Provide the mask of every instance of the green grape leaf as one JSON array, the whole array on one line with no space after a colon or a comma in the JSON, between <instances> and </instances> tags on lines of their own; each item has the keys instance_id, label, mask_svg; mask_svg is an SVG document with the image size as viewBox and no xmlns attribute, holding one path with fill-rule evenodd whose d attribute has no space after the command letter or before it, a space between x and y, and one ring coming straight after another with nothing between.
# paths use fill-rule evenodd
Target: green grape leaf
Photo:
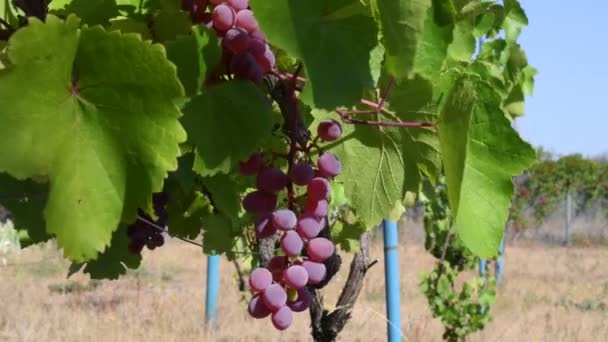
<instances>
[{"instance_id":1,"label":"green grape leaf","mask_svg":"<svg viewBox=\"0 0 608 342\"><path fill-rule=\"evenodd\" d=\"M224 215L217 214L213 214L205 217L204 223L203 252L209 255L214 255L227 253L232 250L235 243L235 235L232 228L232 224L230 218Z\"/></svg>"},{"instance_id":2,"label":"green grape leaf","mask_svg":"<svg viewBox=\"0 0 608 342\"><path fill-rule=\"evenodd\" d=\"M360 248L360 239L361 235L367 231L366 226L358 221L351 223L341 221L337 221L331 228L331 236L332 240L342 251L349 252L357 252Z\"/></svg>"},{"instance_id":3,"label":"green grape leaf","mask_svg":"<svg viewBox=\"0 0 608 342\"><path fill-rule=\"evenodd\" d=\"M200 234L203 226L203 218L211 213L213 209L209 200L204 194L191 188L190 190L184 189L175 181L170 179L167 183L167 190L169 194L170 200L167 206L167 211L169 219L168 224L168 228L171 234L183 238L194 239Z\"/></svg>"},{"instance_id":4,"label":"green grape leaf","mask_svg":"<svg viewBox=\"0 0 608 342\"><path fill-rule=\"evenodd\" d=\"M202 182L206 189L208 190L213 202L214 208L226 216L237 219L241 212L241 198L240 194L246 189L238 183L231 177L228 175L218 174L212 177L203 177Z\"/></svg>"},{"instance_id":5,"label":"green grape leaf","mask_svg":"<svg viewBox=\"0 0 608 342\"><path fill-rule=\"evenodd\" d=\"M222 51L217 34L213 31L205 27L195 27L191 35L178 37L175 41L172 41L167 44L167 56L177 67L179 77L185 89L188 96L193 96L197 94L201 87L206 77L207 73L211 70L220 62Z\"/></svg>"},{"instance_id":6,"label":"green grape leaf","mask_svg":"<svg viewBox=\"0 0 608 342\"><path fill-rule=\"evenodd\" d=\"M512 43L516 42L523 28L528 25L528 19L518 0L504 0L504 7L507 13L502 26L505 32L505 38L508 43Z\"/></svg>"},{"instance_id":7,"label":"green grape leaf","mask_svg":"<svg viewBox=\"0 0 608 342\"><path fill-rule=\"evenodd\" d=\"M0 202L12 215L12 219L17 230L27 231L27 238L20 243L24 247L49 240L52 237L46 233L43 212L48 194L48 184L39 183L31 180L26 180L20 181L12 177L5 173L0 173Z\"/></svg>"},{"instance_id":8,"label":"green grape leaf","mask_svg":"<svg viewBox=\"0 0 608 342\"><path fill-rule=\"evenodd\" d=\"M184 109L185 116L182 121L189 135L189 139L197 148L197 160L195 160L195 169L203 176L211 176L218 173L228 173L238 161L244 160L268 138L273 128L273 121L271 108L261 91L250 82L237 80L206 88L202 95L194 96Z\"/></svg>"},{"instance_id":9,"label":"green grape leaf","mask_svg":"<svg viewBox=\"0 0 608 342\"><path fill-rule=\"evenodd\" d=\"M174 40L181 35L186 35L190 33L192 24L191 19L187 13L174 8L164 8L154 16L152 31L154 36L158 41L163 42Z\"/></svg>"},{"instance_id":10,"label":"green grape leaf","mask_svg":"<svg viewBox=\"0 0 608 342\"><path fill-rule=\"evenodd\" d=\"M292 56L299 58L304 62L308 79L303 96L303 101L313 107L331 109L341 105L350 105L356 103L364 91L374 86L370 64L370 54L377 45L377 28L367 9L357 0L336 0L332 1L318 0L251 0L250 3L263 31L271 43L283 49Z\"/></svg>"},{"instance_id":11,"label":"green grape leaf","mask_svg":"<svg viewBox=\"0 0 608 342\"><path fill-rule=\"evenodd\" d=\"M419 45L416 50L414 65L414 72L429 79L437 79L448 53L448 48L452 40L452 25L444 26L438 25L435 21L433 10L428 10L421 39L419 39Z\"/></svg>"},{"instance_id":12,"label":"green grape leaf","mask_svg":"<svg viewBox=\"0 0 608 342\"><path fill-rule=\"evenodd\" d=\"M130 18L119 18L121 19L111 20L108 30L109 31L117 30L123 33L136 33L141 35L143 40L152 40L152 35L147 24L143 21L137 20Z\"/></svg>"},{"instance_id":13,"label":"green grape leaf","mask_svg":"<svg viewBox=\"0 0 608 342\"><path fill-rule=\"evenodd\" d=\"M152 193L160 191L167 172L176 168L179 144L187 138L178 120L180 115L174 100L183 96L183 89L177 78L175 67L166 59L162 46L142 42L137 35L105 32L100 26L79 30L79 20L74 16L69 16L65 22L49 15L46 24L31 18L29 24L11 37L9 55L12 65L0 73L0 136L4 137L0 149L0 169L20 179L37 176L49 176L50 190L45 212L48 233L56 235L65 255L75 262L91 260L109 244L114 231L121 220L129 221L134 218L137 208L150 208Z\"/></svg>"},{"instance_id":14,"label":"green grape leaf","mask_svg":"<svg viewBox=\"0 0 608 342\"><path fill-rule=\"evenodd\" d=\"M76 14L85 23L89 25L103 25L108 23L113 18L119 15L118 7L115 0L74 0L69 2L63 10L66 14Z\"/></svg>"},{"instance_id":15,"label":"green grape leaf","mask_svg":"<svg viewBox=\"0 0 608 342\"><path fill-rule=\"evenodd\" d=\"M83 272L89 274L92 279L116 279L120 276L126 274L127 268L132 269L138 268L141 262L142 258L141 254L134 254L130 252L128 247L129 243L129 239L127 235L127 226L123 223L113 234L110 247L98 256L96 260L89 261L84 267Z\"/></svg>"},{"instance_id":16,"label":"green grape leaf","mask_svg":"<svg viewBox=\"0 0 608 342\"><path fill-rule=\"evenodd\" d=\"M462 76L456 80L442 110L439 132L450 205L454 212L454 223L456 231L464 244L477 256L487 258L497 255L507 217L513 191L512 176L520 173L531 165L535 159L535 153L532 147L522 140L510 124L501 108L501 96L490 85L474 77Z\"/></svg>"},{"instance_id":17,"label":"green grape leaf","mask_svg":"<svg viewBox=\"0 0 608 342\"><path fill-rule=\"evenodd\" d=\"M448 49L449 56L455 60L463 62L471 62L476 48L476 42L475 38L473 34L473 28L470 23L464 21L458 23L455 27L453 33L453 40Z\"/></svg>"},{"instance_id":18,"label":"green grape leaf","mask_svg":"<svg viewBox=\"0 0 608 342\"><path fill-rule=\"evenodd\" d=\"M375 0L378 11L379 20L382 30L382 41L386 51L385 58L386 67L389 73L399 78L405 77L409 77L414 65L415 54L421 38L427 11L431 6L431 0Z\"/></svg>"}]
</instances>

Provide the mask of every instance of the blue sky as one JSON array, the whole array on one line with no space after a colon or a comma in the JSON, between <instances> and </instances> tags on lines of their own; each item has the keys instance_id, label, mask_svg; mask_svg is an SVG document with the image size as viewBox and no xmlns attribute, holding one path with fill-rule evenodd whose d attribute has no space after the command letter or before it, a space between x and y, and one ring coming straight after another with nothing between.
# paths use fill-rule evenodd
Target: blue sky
<instances>
[{"instance_id":1,"label":"blue sky","mask_svg":"<svg viewBox=\"0 0 608 342\"><path fill-rule=\"evenodd\" d=\"M560 154L579 153L590 156L608 153L608 28L607 23L608 1L598 0L582 0L573 2L538 0L520 0L529 18L529 26L521 33L520 42L527 53L529 62L539 70L536 80L534 95L526 100L526 116L517 120L516 125L523 138L537 146L541 145L552 152Z\"/></svg>"}]
</instances>

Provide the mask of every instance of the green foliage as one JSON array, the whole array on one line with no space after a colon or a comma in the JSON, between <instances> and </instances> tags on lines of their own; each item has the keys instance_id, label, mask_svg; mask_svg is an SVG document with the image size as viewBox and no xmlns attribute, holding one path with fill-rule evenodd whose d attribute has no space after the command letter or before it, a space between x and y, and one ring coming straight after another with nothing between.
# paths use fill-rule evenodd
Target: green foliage
<instances>
[{"instance_id":1,"label":"green foliage","mask_svg":"<svg viewBox=\"0 0 608 342\"><path fill-rule=\"evenodd\" d=\"M481 277L475 276L459 286L456 282L463 271L475 270L479 258L475 257L453 233L453 216L449 203L445 184L443 180L437 187L426 182L420 196L422 202L425 206L424 228L426 233L425 242L425 247L437 260L434 268L430 273L422 274L420 287L430 306L433 316L440 319L444 326L443 338L448 341L464 341L468 335L484 328L491 319L490 308L495 301L496 291L495 280L490 276Z\"/></svg>"},{"instance_id":2,"label":"green foliage","mask_svg":"<svg viewBox=\"0 0 608 342\"><path fill-rule=\"evenodd\" d=\"M252 216L244 214L240 202L254 182L240 175L238 164L255 151L266 150L274 164L288 170L283 156L289 148L285 134L294 119L277 110L289 105L300 108L301 130L314 134L321 119L340 119L344 133L340 140L326 143L316 142L307 151L297 150L298 158L328 151L341 160L342 172L334 181L330 202L331 236L343 251L357 251L359 236L387 218L398 218L426 178L433 185L443 172L449 193L441 195L444 212L434 210L427 235L435 241L427 246L435 256L444 255L451 264L435 277L450 285L450 271L465 268L473 254L487 256L496 254L513 192L511 178L531 165L535 154L511 126L511 120L524 113L523 99L532 92L535 72L516 40L528 20L517 0L504 1L504 5L492 1L368 0L251 0L252 9L278 60L274 76L285 76L302 63L305 80L295 99L285 95L278 104L273 87L239 79L233 72L215 31L201 25L174 0L94 0L53 0L45 23L33 18L19 20L6 1L0 1L0 16L17 30L0 47L0 198L18 198L4 204L13 212L17 226L28 231L32 244L54 236L73 264L72 273L82 268L94 277L118 277L141 260L128 254L125 227L136 219L138 208L152 216L152 194L162 191L168 194L168 232L184 239L203 237L204 252L235 256L234 249L253 249ZM364 124L353 124L334 111L376 108L370 101L382 102L383 108L357 117ZM470 284L462 296L469 297L481 289ZM449 218L456 227L450 239ZM301 188L290 195L302 199ZM425 127L400 127L423 122ZM456 312L472 310L465 305Z\"/></svg>"},{"instance_id":3,"label":"green foliage","mask_svg":"<svg viewBox=\"0 0 608 342\"><path fill-rule=\"evenodd\" d=\"M590 159L577 154L563 156L556 159L551 156L543 156L542 150L537 152L541 161L529 170L525 176L517 178L516 189L510 214L510 219L514 221L519 228L528 228L527 212L531 211L534 221L534 225L540 225L547 217L564 203L566 194L570 191L575 207L574 215L578 215L591 209L592 205L599 203L600 208L605 208L608 201L608 162Z\"/></svg>"}]
</instances>

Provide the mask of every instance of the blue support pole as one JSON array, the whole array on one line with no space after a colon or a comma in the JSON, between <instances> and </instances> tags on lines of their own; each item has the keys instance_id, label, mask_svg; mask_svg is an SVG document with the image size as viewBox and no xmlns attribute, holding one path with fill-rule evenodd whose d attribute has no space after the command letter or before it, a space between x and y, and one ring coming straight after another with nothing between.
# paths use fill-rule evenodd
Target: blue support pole
<instances>
[{"instance_id":1,"label":"blue support pole","mask_svg":"<svg viewBox=\"0 0 608 342\"><path fill-rule=\"evenodd\" d=\"M387 327L388 341L391 342L401 341L401 327L400 304L399 268L398 249L398 234L397 223L384 219L383 222L385 266L385 279L386 307L388 319Z\"/></svg>"},{"instance_id":2,"label":"blue support pole","mask_svg":"<svg viewBox=\"0 0 608 342\"><path fill-rule=\"evenodd\" d=\"M207 275L206 298L206 314L205 318L208 323L214 322L217 318L218 297L219 289L219 271L220 255L211 255L207 257Z\"/></svg>"},{"instance_id":3,"label":"blue support pole","mask_svg":"<svg viewBox=\"0 0 608 342\"><path fill-rule=\"evenodd\" d=\"M496 283L499 287L503 279L504 269L504 254L505 246L504 237L501 241L500 245L499 254L497 260L495 264L495 273Z\"/></svg>"},{"instance_id":4,"label":"blue support pole","mask_svg":"<svg viewBox=\"0 0 608 342\"><path fill-rule=\"evenodd\" d=\"M479 262L479 273L480 277L484 277L486 274L487 268L487 264L485 259L480 259Z\"/></svg>"}]
</instances>

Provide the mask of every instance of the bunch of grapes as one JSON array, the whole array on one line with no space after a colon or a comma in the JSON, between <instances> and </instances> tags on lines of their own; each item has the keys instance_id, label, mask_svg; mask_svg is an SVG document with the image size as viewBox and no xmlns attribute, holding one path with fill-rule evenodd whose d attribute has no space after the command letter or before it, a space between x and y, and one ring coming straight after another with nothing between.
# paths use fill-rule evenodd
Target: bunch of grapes
<instances>
[{"instance_id":1,"label":"bunch of grapes","mask_svg":"<svg viewBox=\"0 0 608 342\"><path fill-rule=\"evenodd\" d=\"M157 227L165 227L168 221L168 215L166 210L166 206L168 202L168 195L163 192L153 195L153 208L158 219L154 220L139 208L138 211L138 215L147 221L136 219L136 221L127 227L127 235L129 239L129 243L128 247L130 252L134 254L140 254L145 245L150 250L163 246L165 241L164 239L163 232ZM147 222L155 223L153 225Z\"/></svg>"},{"instance_id":2,"label":"bunch of grapes","mask_svg":"<svg viewBox=\"0 0 608 342\"><path fill-rule=\"evenodd\" d=\"M239 79L247 79L259 84L262 80L264 73L270 72L274 67L276 61L274 54L267 43L265 35L259 30L258 23L249 7L249 0L182 0L182 8L191 14L193 22L202 23L214 29L221 38L224 55L223 59L227 62L229 73L233 74Z\"/></svg>"},{"instance_id":3,"label":"bunch of grapes","mask_svg":"<svg viewBox=\"0 0 608 342\"><path fill-rule=\"evenodd\" d=\"M290 167L287 173L264 162L263 153L255 153L246 161L240 162L240 171L242 175L256 176L256 190L246 195L241 203L246 211L255 216L255 232L258 239L279 235L281 255L272 257L266 267L259 267L252 271L249 280L250 288L254 294L249 303L249 314L255 318L263 318L270 315L274 327L282 331L292 325L293 313L307 310L311 303L311 294L307 286L314 286L323 282L327 275L326 261L335 253L335 247L332 241L319 235L327 225L328 203L331 191L330 181L341 172L341 164L334 154L324 152L318 157L315 169L307 159L290 161ZM342 128L336 120L328 120L321 123L318 129L319 138L323 141L334 141L342 135ZM288 208L277 208L279 192L295 185L300 187L288 193Z\"/></svg>"}]
</instances>

